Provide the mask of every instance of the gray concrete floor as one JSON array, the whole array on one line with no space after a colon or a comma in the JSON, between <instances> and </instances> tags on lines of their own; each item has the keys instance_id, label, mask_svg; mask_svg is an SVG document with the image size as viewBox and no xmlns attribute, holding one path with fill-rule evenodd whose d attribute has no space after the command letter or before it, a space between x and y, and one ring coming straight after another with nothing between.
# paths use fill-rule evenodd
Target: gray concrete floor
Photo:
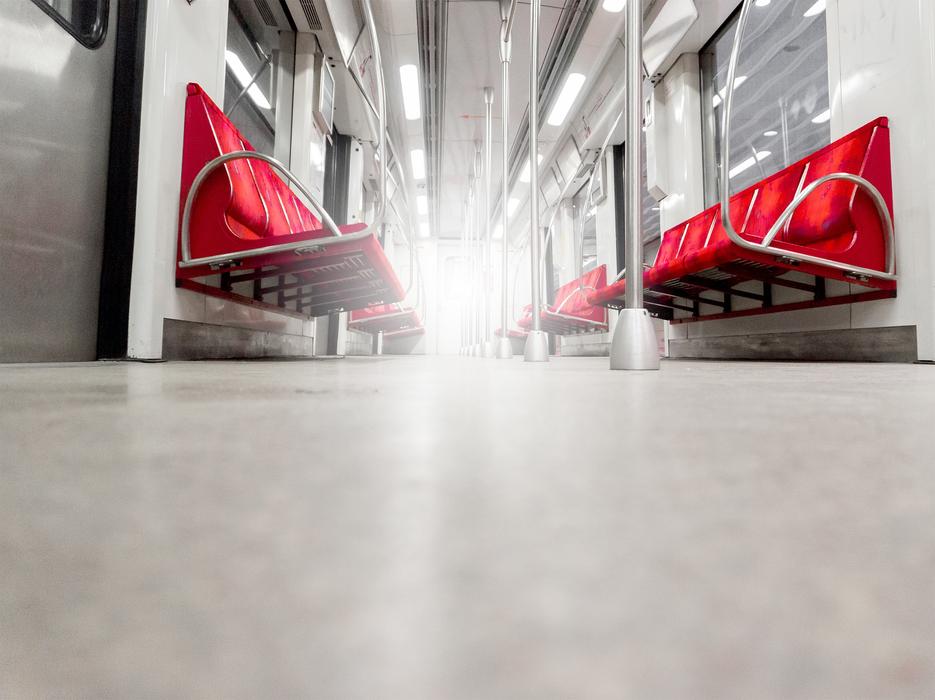
<instances>
[{"instance_id":1,"label":"gray concrete floor","mask_svg":"<svg viewBox=\"0 0 935 700\"><path fill-rule=\"evenodd\" d=\"M935 698L935 366L667 363L659 374L610 373L604 359L562 359L545 366L456 358L362 358L328 361L0 367L0 697L498 698Z\"/></svg>"}]
</instances>

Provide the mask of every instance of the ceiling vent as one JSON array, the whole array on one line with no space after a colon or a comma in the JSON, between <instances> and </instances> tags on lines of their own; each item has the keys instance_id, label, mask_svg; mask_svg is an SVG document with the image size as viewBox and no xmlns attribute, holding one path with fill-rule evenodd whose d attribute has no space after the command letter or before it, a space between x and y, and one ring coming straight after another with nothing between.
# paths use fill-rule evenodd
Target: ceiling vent
<instances>
[{"instance_id":1,"label":"ceiling vent","mask_svg":"<svg viewBox=\"0 0 935 700\"><path fill-rule=\"evenodd\" d=\"M312 0L299 0L303 12L309 28L312 31L320 31L323 27L317 10Z\"/></svg>"},{"instance_id":2,"label":"ceiling vent","mask_svg":"<svg viewBox=\"0 0 935 700\"><path fill-rule=\"evenodd\" d=\"M423 134L426 151L426 193L431 204L431 226L434 231L440 231L440 189L442 173L442 139L444 132L445 79L447 68L446 59L447 53L448 13L447 2L437 2L433 0L418 0L416 7L420 64L422 81Z\"/></svg>"},{"instance_id":3,"label":"ceiling vent","mask_svg":"<svg viewBox=\"0 0 935 700\"><path fill-rule=\"evenodd\" d=\"M268 0L254 0L255 5L261 17L267 26L272 27L277 27L277 22L267 1Z\"/></svg>"}]
</instances>

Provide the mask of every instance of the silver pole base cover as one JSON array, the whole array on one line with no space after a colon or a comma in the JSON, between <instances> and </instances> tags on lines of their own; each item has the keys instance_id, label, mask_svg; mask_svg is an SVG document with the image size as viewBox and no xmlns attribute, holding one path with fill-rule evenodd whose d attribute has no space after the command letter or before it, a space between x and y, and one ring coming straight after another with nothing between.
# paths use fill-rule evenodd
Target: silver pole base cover
<instances>
[{"instance_id":1,"label":"silver pole base cover","mask_svg":"<svg viewBox=\"0 0 935 700\"><path fill-rule=\"evenodd\" d=\"M619 312L610 353L610 369L615 370L660 370L660 360L656 336L651 316L645 309L624 309Z\"/></svg>"},{"instance_id":2,"label":"silver pole base cover","mask_svg":"<svg viewBox=\"0 0 935 700\"><path fill-rule=\"evenodd\" d=\"M489 359L494 359L496 356L496 346L495 341L489 340L484 342L482 346L483 352L483 357Z\"/></svg>"},{"instance_id":3,"label":"silver pole base cover","mask_svg":"<svg viewBox=\"0 0 935 700\"><path fill-rule=\"evenodd\" d=\"M547 334L542 331L529 331L525 344L524 359L527 362L549 362L549 347Z\"/></svg>"},{"instance_id":4,"label":"silver pole base cover","mask_svg":"<svg viewBox=\"0 0 935 700\"><path fill-rule=\"evenodd\" d=\"M501 337L498 341L496 355L497 359L512 359L513 357L512 344L509 338L505 337Z\"/></svg>"}]
</instances>

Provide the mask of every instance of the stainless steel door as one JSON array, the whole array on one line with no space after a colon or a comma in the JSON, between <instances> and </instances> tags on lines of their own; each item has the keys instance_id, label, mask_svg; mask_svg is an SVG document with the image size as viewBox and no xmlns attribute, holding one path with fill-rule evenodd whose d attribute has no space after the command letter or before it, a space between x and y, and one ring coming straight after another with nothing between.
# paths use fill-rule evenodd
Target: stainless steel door
<instances>
[{"instance_id":1,"label":"stainless steel door","mask_svg":"<svg viewBox=\"0 0 935 700\"><path fill-rule=\"evenodd\" d=\"M117 1L111 1L108 33L99 49L88 49L30 0L0 0L0 362L94 360L95 356L107 178Z\"/></svg>"}]
</instances>

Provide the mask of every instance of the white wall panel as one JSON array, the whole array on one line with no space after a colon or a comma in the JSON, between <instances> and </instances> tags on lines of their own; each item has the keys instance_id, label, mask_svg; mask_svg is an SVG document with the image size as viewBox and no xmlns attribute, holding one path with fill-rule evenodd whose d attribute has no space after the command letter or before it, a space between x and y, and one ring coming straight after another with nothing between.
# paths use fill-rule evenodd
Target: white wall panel
<instances>
[{"instance_id":1,"label":"white wall panel","mask_svg":"<svg viewBox=\"0 0 935 700\"><path fill-rule=\"evenodd\" d=\"M228 3L224 0L201 0L190 5L179 0L151 0L148 7L145 49L146 54L143 81L141 137L137 209L128 335L128 356L135 358L161 358L163 318L233 325L257 329L311 334L312 325L281 314L253 309L211 298L174 287L186 86L190 82L198 82L217 103L223 104Z\"/></svg>"},{"instance_id":2,"label":"white wall panel","mask_svg":"<svg viewBox=\"0 0 935 700\"><path fill-rule=\"evenodd\" d=\"M932 38L935 34L935 4L928 0L828 0L829 52L831 57L832 137L837 138L879 116L889 116L891 123L899 296L896 300L853 305L852 322L854 328L908 325L917 325L920 359L935 359L935 247L932 240L935 235L935 135L932 131L932 116L935 112L935 56Z\"/></svg>"}]
</instances>

